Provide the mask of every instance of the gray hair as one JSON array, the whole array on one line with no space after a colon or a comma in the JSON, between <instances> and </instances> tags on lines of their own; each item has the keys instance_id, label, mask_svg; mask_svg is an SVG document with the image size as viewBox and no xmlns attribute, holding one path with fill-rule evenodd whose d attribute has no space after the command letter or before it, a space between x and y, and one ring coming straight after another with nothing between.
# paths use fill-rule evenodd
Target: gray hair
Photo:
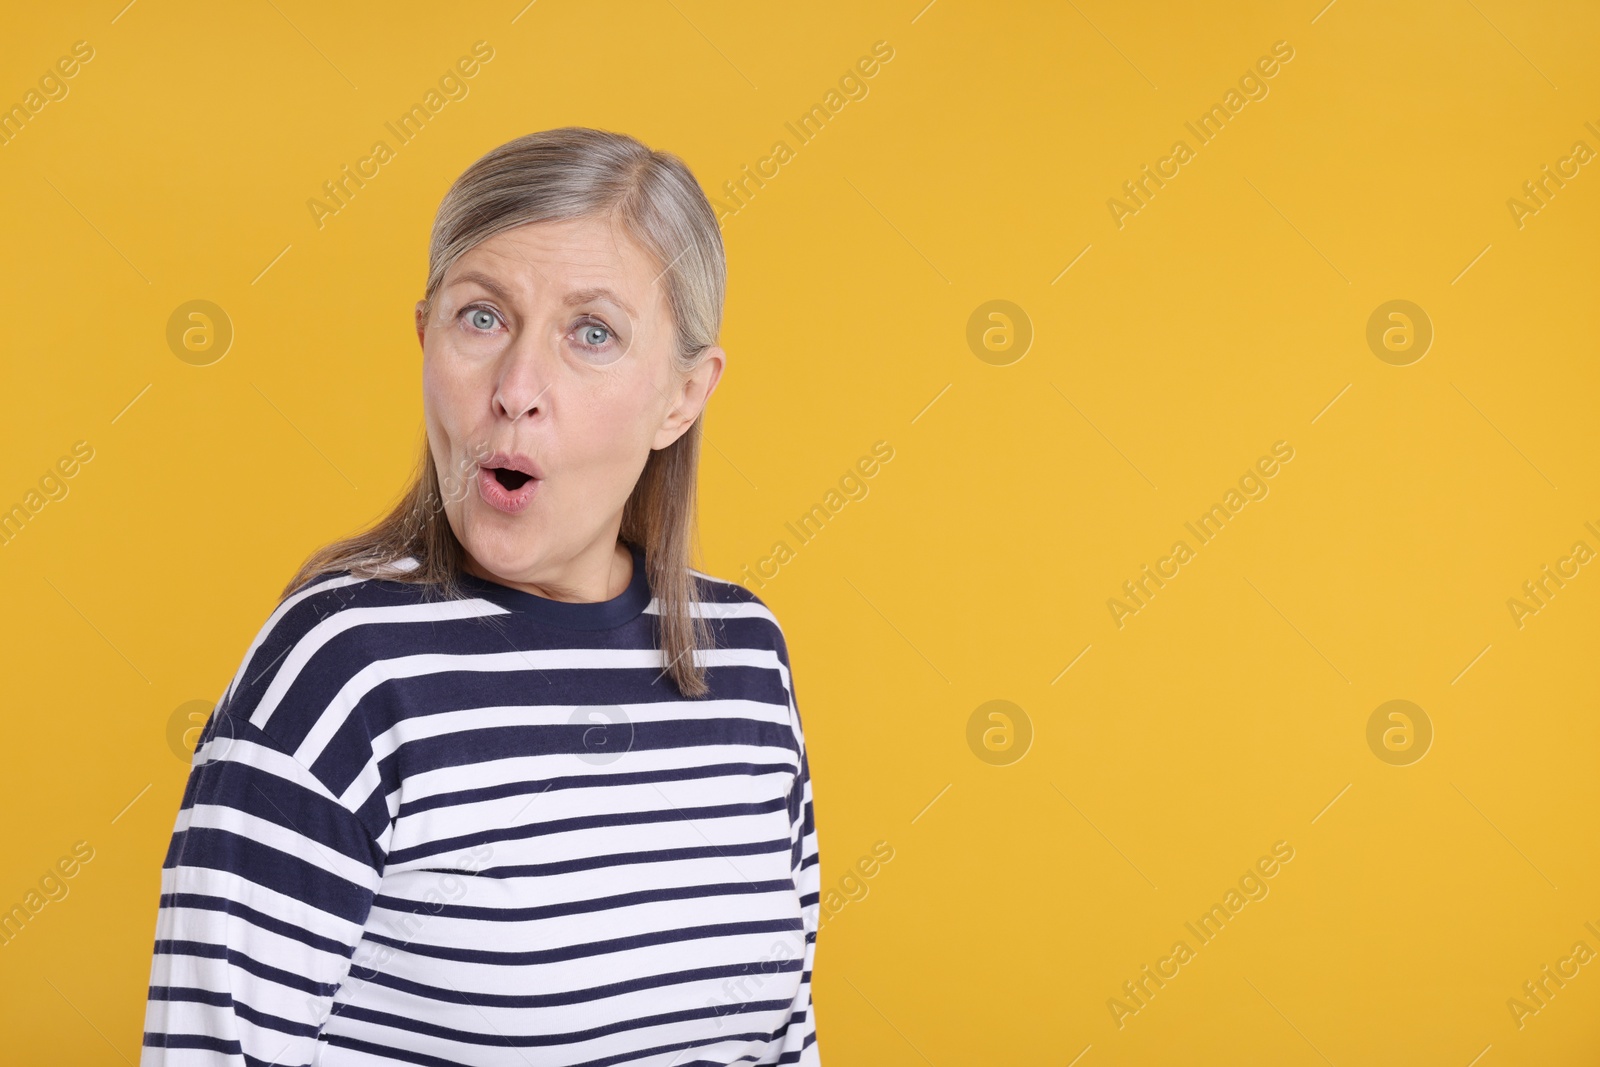
<instances>
[{"instance_id":1,"label":"gray hair","mask_svg":"<svg viewBox=\"0 0 1600 1067\"><path fill-rule=\"evenodd\" d=\"M651 149L627 134L583 127L565 127L528 134L496 147L470 165L453 183L440 205L432 228L424 301L430 308L449 267L465 252L494 235L530 223L594 217L614 221L654 259L674 325L673 365L679 376L693 372L705 350L717 343L726 286L725 254L715 213L691 171L677 156ZM663 668L686 697L703 697L710 689L693 651L713 644L705 618L689 610L696 593L691 568L696 539L695 512L702 415L672 445L652 451L624 508L620 537L645 548L647 577L659 603ZM434 586L448 596L459 596L464 551L445 518L438 474L424 433L413 483L390 513L366 531L318 550L303 564L284 592L284 597L318 576L345 569ZM419 565L397 572L388 566L409 555Z\"/></svg>"}]
</instances>

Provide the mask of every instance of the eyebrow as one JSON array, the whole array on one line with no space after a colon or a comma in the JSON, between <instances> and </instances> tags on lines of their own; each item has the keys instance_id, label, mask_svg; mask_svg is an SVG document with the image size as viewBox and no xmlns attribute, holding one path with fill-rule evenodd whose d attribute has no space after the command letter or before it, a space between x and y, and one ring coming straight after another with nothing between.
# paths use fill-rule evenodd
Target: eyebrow
<instances>
[{"instance_id":1,"label":"eyebrow","mask_svg":"<svg viewBox=\"0 0 1600 1067\"><path fill-rule=\"evenodd\" d=\"M566 306L573 307L598 300L608 301L632 316L637 318L637 313L632 306L617 293L607 287L589 287L572 291L565 296L563 301ZM510 301L511 295L507 289L488 275L477 271L466 271L451 280L450 286L470 282L478 285L504 300Z\"/></svg>"},{"instance_id":2,"label":"eyebrow","mask_svg":"<svg viewBox=\"0 0 1600 1067\"><path fill-rule=\"evenodd\" d=\"M490 277L480 272L469 271L463 273L452 279L447 287L465 283L475 283L501 298L509 300L510 294L504 287Z\"/></svg>"},{"instance_id":3,"label":"eyebrow","mask_svg":"<svg viewBox=\"0 0 1600 1067\"><path fill-rule=\"evenodd\" d=\"M564 303L570 307L599 300L607 301L618 307L631 316L637 318L637 314L629 303L624 300L620 295L605 287L592 287L573 291L564 297Z\"/></svg>"}]
</instances>

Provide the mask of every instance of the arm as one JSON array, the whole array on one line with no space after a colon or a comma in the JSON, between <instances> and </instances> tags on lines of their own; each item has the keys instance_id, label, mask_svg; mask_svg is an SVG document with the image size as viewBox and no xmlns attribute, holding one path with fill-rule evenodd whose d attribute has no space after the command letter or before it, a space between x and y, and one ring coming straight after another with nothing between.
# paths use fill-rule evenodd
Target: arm
<instances>
[{"instance_id":1,"label":"arm","mask_svg":"<svg viewBox=\"0 0 1600 1067\"><path fill-rule=\"evenodd\" d=\"M789 809L791 822L792 871L802 910L805 933L804 961L800 986L792 1006L786 1030L781 1036L780 1055L775 1063L821 1067L811 990L816 942L820 916L820 871L818 843L815 824L809 762L786 649L780 635L778 647L789 697L791 723L799 753L799 771L790 795Z\"/></svg>"},{"instance_id":2,"label":"arm","mask_svg":"<svg viewBox=\"0 0 1600 1067\"><path fill-rule=\"evenodd\" d=\"M385 855L365 826L329 788L269 734L233 712L226 698L213 714L198 745L163 869L140 1067L243 1067L247 1064L299 1067L313 1063L318 1032L346 975L381 878Z\"/></svg>"}]
</instances>

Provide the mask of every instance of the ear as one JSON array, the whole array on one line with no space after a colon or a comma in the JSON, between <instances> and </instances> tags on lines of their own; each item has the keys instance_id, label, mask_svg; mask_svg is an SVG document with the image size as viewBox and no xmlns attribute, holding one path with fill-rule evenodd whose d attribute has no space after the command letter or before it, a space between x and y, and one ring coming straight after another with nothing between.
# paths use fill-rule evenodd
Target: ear
<instances>
[{"instance_id":1,"label":"ear","mask_svg":"<svg viewBox=\"0 0 1600 1067\"><path fill-rule=\"evenodd\" d=\"M425 334L427 322L427 302L423 300L417 303L415 310L415 321L419 345L425 349Z\"/></svg>"},{"instance_id":2,"label":"ear","mask_svg":"<svg viewBox=\"0 0 1600 1067\"><path fill-rule=\"evenodd\" d=\"M667 410L651 448L657 450L669 446L681 436L701 413L720 380L725 364L725 352L719 346L711 346L704 351L695 370L683 380L672 406Z\"/></svg>"}]
</instances>

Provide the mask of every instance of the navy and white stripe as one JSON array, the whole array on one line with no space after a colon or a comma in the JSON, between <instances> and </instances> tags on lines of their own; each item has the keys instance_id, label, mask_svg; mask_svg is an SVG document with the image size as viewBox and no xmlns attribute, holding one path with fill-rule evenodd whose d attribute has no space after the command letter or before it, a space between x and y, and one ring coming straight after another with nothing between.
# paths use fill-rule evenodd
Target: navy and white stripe
<instances>
[{"instance_id":1,"label":"navy and white stripe","mask_svg":"<svg viewBox=\"0 0 1600 1067\"><path fill-rule=\"evenodd\" d=\"M810 994L820 883L809 768L783 631L763 601L744 587L695 571L696 611L710 620L717 647L697 653L712 689L707 698L683 700L660 666L658 613L638 546L632 546L635 579L620 597L596 604L561 603L467 575L468 598L444 601L394 579L325 576L278 604L245 655L198 744L163 869L141 1063L144 1067L453 1065L706 1067L734 1064L819 1064Z\"/></svg>"}]
</instances>

